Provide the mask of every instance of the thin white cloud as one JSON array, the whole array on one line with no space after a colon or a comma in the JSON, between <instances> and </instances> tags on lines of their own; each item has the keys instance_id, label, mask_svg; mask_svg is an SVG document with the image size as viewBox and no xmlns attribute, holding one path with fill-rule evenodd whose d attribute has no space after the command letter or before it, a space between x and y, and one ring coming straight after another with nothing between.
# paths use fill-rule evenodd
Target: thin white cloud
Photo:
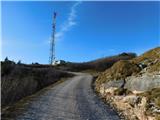
<instances>
[{"instance_id":1,"label":"thin white cloud","mask_svg":"<svg viewBox=\"0 0 160 120\"><path fill-rule=\"evenodd\" d=\"M58 40L62 38L66 32L70 30L71 28L72 27L77 24L75 19L77 15L75 14L77 14L76 11L77 13L76 9L79 4L81 4L81 2L79 1L74 4L73 5L70 9L70 12L67 19L63 24L59 32L57 32L55 36L56 38L56 40Z\"/></svg>"}]
</instances>

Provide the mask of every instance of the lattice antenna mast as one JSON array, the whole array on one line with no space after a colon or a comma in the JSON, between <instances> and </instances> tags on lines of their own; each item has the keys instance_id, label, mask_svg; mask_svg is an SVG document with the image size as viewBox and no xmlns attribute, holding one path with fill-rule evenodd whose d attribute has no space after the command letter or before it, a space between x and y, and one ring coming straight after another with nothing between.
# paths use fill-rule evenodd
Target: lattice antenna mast
<instances>
[{"instance_id":1,"label":"lattice antenna mast","mask_svg":"<svg viewBox=\"0 0 160 120\"><path fill-rule=\"evenodd\" d=\"M50 43L50 55L49 62L52 66L53 62L54 64L56 59L55 52L55 39L56 25L56 18L57 14L55 11L53 17L53 21L52 30L53 28L52 37Z\"/></svg>"}]
</instances>

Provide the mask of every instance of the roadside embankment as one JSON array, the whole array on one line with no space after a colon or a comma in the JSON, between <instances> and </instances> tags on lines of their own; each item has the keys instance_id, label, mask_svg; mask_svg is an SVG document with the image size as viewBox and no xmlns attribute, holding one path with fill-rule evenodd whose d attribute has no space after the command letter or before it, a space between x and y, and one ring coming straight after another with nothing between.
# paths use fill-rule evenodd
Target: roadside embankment
<instances>
[{"instance_id":1,"label":"roadside embankment","mask_svg":"<svg viewBox=\"0 0 160 120\"><path fill-rule=\"evenodd\" d=\"M127 120L159 120L160 116L160 91L160 75L156 74L157 75L150 76L145 74L140 77L133 77L127 78L126 83L124 86L124 88L121 88L123 82L122 80L116 81L110 81L107 83L101 84L99 91L98 90L99 93L105 101L109 103L119 111L125 116Z\"/></svg>"},{"instance_id":2,"label":"roadside embankment","mask_svg":"<svg viewBox=\"0 0 160 120\"><path fill-rule=\"evenodd\" d=\"M17 64L11 61L4 61L6 62L1 62L1 99L2 97L1 102L2 108L8 105L10 105L24 97L30 95L43 88L58 81L62 78L71 77L72 75L71 73L67 73L62 71L57 70L52 67L44 67L38 68L29 66L28 68L27 65Z\"/></svg>"},{"instance_id":3,"label":"roadside embankment","mask_svg":"<svg viewBox=\"0 0 160 120\"><path fill-rule=\"evenodd\" d=\"M160 120L160 47L157 47L157 48L150 50L138 57L131 60L126 60L120 61L116 63L110 68L105 71L99 75L95 83L95 88L96 90L102 97L106 102L111 104L111 106L115 107L120 113L124 115L127 120Z\"/></svg>"}]
</instances>

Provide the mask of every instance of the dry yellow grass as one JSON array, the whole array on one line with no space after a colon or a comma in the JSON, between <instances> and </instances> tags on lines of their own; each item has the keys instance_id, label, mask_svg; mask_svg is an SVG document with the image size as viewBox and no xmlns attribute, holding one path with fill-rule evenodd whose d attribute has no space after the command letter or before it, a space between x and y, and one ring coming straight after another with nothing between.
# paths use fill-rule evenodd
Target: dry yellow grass
<instances>
[{"instance_id":1,"label":"dry yellow grass","mask_svg":"<svg viewBox=\"0 0 160 120\"><path fill-rule=\"evenodd\" d=\"M140 56L133 59L132 61L136 63L138 63L142 62L146 60L151 61L153 61L157 59L160 59L160 47L156 47L156 48L150 50L146 52Z\"/></svg>"},{"instance_id":2,"label":"dry yellow grass","mask_svg":"<svg viewBox=\"0 0 160 120\"><path fill-rule=\"evenodd\" d=\"M142 63L142 62L147 65L147 64L150 64L150 65L148 67L148 72L152 73L150 72L160 71L160 47L156 47L156 48L150 50L146 52L140 56L136 58L135 58L132 60L130 61L132 61L136 64ZM152 63L151 65L150 63Z\"/></svg>"},{"instance_id":3,"label":"dry yellow grass","mask_svg":"<svg viewBox=\"0 0 160 120\"><path fill-rule=\"evenodd\" d=\"M160 47L157 47L146 52L140 56L137 57L132 59L133 60L122 60L117 62L110 68L105 71L99 75L96 81L96 90L98 91L102 90L99 88L103 88L102 83L106 83L107 81L116 80L124 80L126 77L138 74L141 75L144 73L151 73L151 75L156 73L156 75L158 71L160 74ZM148 116L146 115L150 116L155 117L156 120L160 120L160 117L159 112L153 112L153 109L152 110L151 107L153 108L153 104L154 102L154 110L159 110L160 106L160 88L155 88L151 90L140 94L138 94L141 98L142 96L146 98L147 102L144 107L145 107L145 115ZM119 88L114 91L114 95L118 95L134 94L132 93L133 92L123 88ZM121 104L120 106L119 104L123 102L118 100L118 105L120 109ZM123 107L126 109L126 106ZM141 107L142 109L143 107L143 106ZM130 114L131 113L127 114L130 115ZM142 84L144 83L139 83ZM152 102L152 106L151 105ZM140 107L138 108L140 109Z\"/></svg>"},{"instance_id":4,"label":"dry yellow grass","mask_svg":"<svg viewBox=\"0 0 160 120\"><path fill-rule=\"evenodd\" d=\"M122 60L114 64L111 68L106 70L106 71L99 75L98 79L97 80L98 83L102 83L110 80L118 80L126 78L128 76L130 76L138 73L139 71L140 73L140 69L137 64L134 63L130 61L124 60Z\"/></svg>"},{"instance_id":5,"label":"dry yellow grass","mask_svg":"<svg viewBox=\"0 0 160 120\"><path fill-rule=\"evenodd\" d=\"M152 49L146 52L140 56L132 59L133 60L121 60L117 62L110 68L105 71L99 75L96 81L97 84L100 84L110 80L118 80L123 79L129 76L134 75L140 72L141 70L139 66L137 65L141 63L148 65L149 63L153 63L148 66L148 72L151 72L160 71L160 47L158 47L153 49Z\"/></svg>"}]
</instances>

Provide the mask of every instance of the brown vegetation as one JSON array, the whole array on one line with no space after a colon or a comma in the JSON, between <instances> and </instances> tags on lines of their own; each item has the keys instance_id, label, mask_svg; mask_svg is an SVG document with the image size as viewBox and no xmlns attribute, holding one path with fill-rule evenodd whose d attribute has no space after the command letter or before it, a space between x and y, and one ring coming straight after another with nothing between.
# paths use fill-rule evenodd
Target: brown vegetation
<instances>
[{"instance_id":1,"label":"brown vegetation","mask_svg":"<svg viewBox=\"0 0 160 120\"><path fill-rule=\"evenodd\" d=\"M160 110L160 88L155 88L150 91L147 91L143 93L139 94L139 96L146 97L147 98L146 111L147 116L148 115L155 116L156 118L156 120L159 120L160 118L160 113L159 115L160 111L159 108Z\"/></svg>"},{"instance_id":2,"label":"brown vegetation","mask_svg":"<svg viewBox=\"0 0 160 120\"><path fill-rule=\"evenodd\" d=\"M97 82L99 84L103 83L107 81L114 80L119 80L124 79L128 76L130 76L139 72L140 71L140 67L139 69L138 65L126 60L122 60L114 64L111 68L106 70L105 72L101 73L97 79L96 83Z\"/></svg>"},{"instance_id":3,"label":"brown vegetation","mask_svg":"<svg viewBox=\"0 0 160 120\"><path fill-rule=\"evenodd\" d=\"M1 71L2 79L2 107L11 104L20 99L28 95L30 95L46 86L56 82L62 78L63 77L67 77L72 75L61 71L91 71L94 73L98 71L102 71L107 68L111 67L114 63L120 60L127 60L135 57L136 55L133 53L123 53L116 56L113 56L95 60L93 61L81 63L77 63L67 62L64 64L56 65L58 66L42 65L37 63L33 63L29 65L23 64L22 64L20 60L17 64L15 62L11 61L6 58L4 62L1 62L2 72Z\"/></svg>"},{"instance_id":4,"label":"brown vegetation","mask_svg":"<svg viewBox=\"0 0 160 120\"><path fill-rule=\"evenodd\" d=\"M4 106L11 104L24 97L30 95L46 86L47 86L56 82L60 80L61 78L73 76L70 74L59 70L55 70L55 68L51 67L43 67L42 65L38 67L33 66L29 65L29 66L21 64L15 64L14 62L7 60L5 62L1 62L1 73L1 93L2 97L1 101L2 107L6 107Z\"/></svg>"},{"instance_id":5,"label":"brown vegetation","mask_svg":"<svg viewBox=\"0 0 160 120\"><path fill-rule=\"evenodd\" d=\"M138 64L138 63L145 62L146 64L157 59L160 59L160 47L156 47L156 48L150 50L146 52L140 56L133 59L134 62Z\"/></svg>"},{"instance_id":6,"label":"brown vegetation","mask_svg":"<svg viewBox=\"0 0 160 120\"><path fill-rule=\"evenodd\" d=\"M160 47L158 47L156 48L151 50L145 53L138 57L134 58L131 60L122 60L114 64L113 66L102 73L100 74L96 82L99 83L103 83L110 80L119 80L124 79L129 76L134 75L135 75L141 71L143 69L143 66L145 67L148 67L148 71L151 72L160 71ZM140 66L141 64L143 65L141 68Z\"/></svg>"},{"instance_id":7,"label":"brown vegetation","mask_svg":"<svg viewBox=\"0 0 160 120\"><path fill-rule=\"evenodd\" d=\"M159 84L160 76L160 47L158 47L148 51L140 56L137 57L130 60L122 60L115 63L111 68L107 69L102 73L99 75L95 83L96 83L96 89L100 94L107 102L109 101L111 105L115 106L116 109L122 112L124 116L128 119L133 120L137 119L138 120L159 120L160 118L160 88Z\"/></svg>"},{"instance_id":8,"label":"brown vegetation","mask_svg":"<svg viewBox=\"0 0 160 120\"><path fill-rule=\"evenodd\" d=\"M58 66L59 69L62 69L72 71L82 71L89 70L99 72L101 72L109 68L115 63L120 60L128 60L136 57L136 54L132 53L124 53L114 56L107 57L91 61L82 63L75 63L69 62L64 65Z\"/></svg>"}]
</instances>

